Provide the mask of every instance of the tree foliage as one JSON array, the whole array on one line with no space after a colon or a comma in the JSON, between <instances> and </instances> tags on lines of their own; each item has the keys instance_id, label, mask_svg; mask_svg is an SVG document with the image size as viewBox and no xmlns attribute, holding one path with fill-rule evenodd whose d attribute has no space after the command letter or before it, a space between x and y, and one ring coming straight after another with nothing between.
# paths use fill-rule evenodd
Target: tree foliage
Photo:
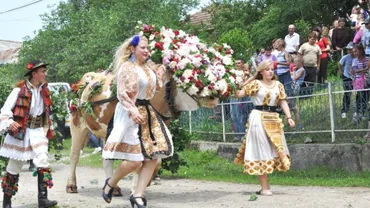
<instances>
[{"instance_id":1,"label":"tree foliage","mask_svg":"<svg viewBox=\"0 0 370 208\"><path fill-rule=\"evenodd\" d=\"M80 78L86 72L108 67L112 61L114 50L126 39L134 34L134 28L139 20L152 24L163 25L170 27L178 28L181 23L181 19L184 15L190 9L197 5L198 0L153 0L149 1L145 0L109 0L105 1L93 0L71 0L60 4L50 15L44 15L43 18L45 25L35 38L24 42L20 56L20 63L23 64L32 59L42 59L46 62L50 63L49 72L49 81L61 80L69 82L74 82Z\"/></svg>"},{"instance_id":2,"label":"tree foliage","mask_svg":"<svg viewBox=\"0 0 370 208\"><path fill-rule=\"evenodd\" d=\"M235 28L231 30L222 34L218 41L220 43L226 43L231 46L234 51L234 58L236 59L240 59L247 60L248 57L252 55L254 51L254 47L249 37L249 33L245 30L239 28Z\"/></svg>"}]
</instances>

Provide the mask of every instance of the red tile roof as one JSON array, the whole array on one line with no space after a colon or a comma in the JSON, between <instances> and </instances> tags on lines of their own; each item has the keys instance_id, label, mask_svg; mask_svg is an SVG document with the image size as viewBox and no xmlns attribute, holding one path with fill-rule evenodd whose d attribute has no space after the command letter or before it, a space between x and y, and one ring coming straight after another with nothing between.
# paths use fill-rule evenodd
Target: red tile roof
<instances>
[{"instance_id":1,"label":"red tile roof","mask_svg":"<svg viewBox=\"0 0 370 208\"><path fill-rule=\"evenodd\" d=\"M204 9L190 16L190 22L195 25L202 25L200 24L210 25L212 19L212 15L211 14L207 9Z\"/></svg>"}]
</instances>

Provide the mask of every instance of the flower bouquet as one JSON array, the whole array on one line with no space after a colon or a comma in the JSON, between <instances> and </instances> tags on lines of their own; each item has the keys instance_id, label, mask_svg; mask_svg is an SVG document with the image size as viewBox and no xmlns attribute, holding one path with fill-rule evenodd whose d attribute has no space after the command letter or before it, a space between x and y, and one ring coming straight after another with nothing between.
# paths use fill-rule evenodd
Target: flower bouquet
<instances>
[{"instance_id":1,"label":"flower bouquet","mask_svg":"<svg viewBox=\"0 0 370 208\"><path fill-rule=\"evenodd\" d=\"M144 25L146 24L135 27L141 31L139 33L147 37L149 41L149 48L151 52L151 60L158 64L164 64L172 71L174 80L178 86L190 95L203 98L208 97L224 98L232 95L235 90L240 88L243 82L243 72L235 69L234 65L234 61L232 57L233 51L229 45L225 44L214 44L209 46L204 43L196 36L188 34L181 30L173 30L165 27L157 28L152 25Z\"/></svg>"}]
</instances>

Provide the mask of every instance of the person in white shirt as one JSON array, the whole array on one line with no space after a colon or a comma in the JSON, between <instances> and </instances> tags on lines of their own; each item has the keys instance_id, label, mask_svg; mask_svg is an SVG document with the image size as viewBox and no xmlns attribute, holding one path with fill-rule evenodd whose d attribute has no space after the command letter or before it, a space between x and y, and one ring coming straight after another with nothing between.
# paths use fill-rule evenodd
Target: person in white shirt
<instances>
[{"instance_id":1,"label":"person in white shirt","mask_svg":"<svg viewBox=\"0 0 370 208\"><path fill-rule=\"evenodd\" d=\"M0 156L9 158L5 173L2 178L3 202L3 208L12 208L11 200L18 190L19 172L20 174L23 164L28 160L32 159L37 170L33 176L37 176L38 186L38 207L51 207L57 205L57 201L48 199L48 194L47 187L51 188L53 185L50 165L48 161L48 145L49 139L52 139L54 135L50 113L51 105L52 104L46 80L47 73L46 64L38 60L34 60L27 64L25 76L27 78L19 82L9 95L0 111L0 134L7 132L4 142L0 149ZM32 191L31 187L27 187L29 195Z\"/></svg>"},{"instance_id":2,"label":"person in white shirt","mask_svg":"<svg viewBox=\"0 0 370 208\"><path fill-rule=\"evenodd\" d=\"M299 50L300 41L300 37L298 33L295 33L295 25L292 24L288 26L288 32L290 32L286 35L284 40L286 45L285 49L288 53L293 54L297 54L298 48Z\"/></svg>"}]
</instances>

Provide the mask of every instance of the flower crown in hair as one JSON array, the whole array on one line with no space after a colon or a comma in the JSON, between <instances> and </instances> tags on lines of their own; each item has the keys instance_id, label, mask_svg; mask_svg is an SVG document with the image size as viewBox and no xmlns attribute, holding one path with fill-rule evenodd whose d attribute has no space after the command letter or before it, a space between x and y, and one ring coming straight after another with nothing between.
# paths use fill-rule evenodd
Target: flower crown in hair
<instances>
[{"instance_id":1,"label":"flower crown in hair","mask_svg":"<svg viewBox=\"0 0 370 208\"><path fill-rule=\"evenodd\" d=\"M132 40L131 43L131 45L135 47L139 44L140 38L140 36L139 35L135 35Z\"/></svg>"}]
</instances>

